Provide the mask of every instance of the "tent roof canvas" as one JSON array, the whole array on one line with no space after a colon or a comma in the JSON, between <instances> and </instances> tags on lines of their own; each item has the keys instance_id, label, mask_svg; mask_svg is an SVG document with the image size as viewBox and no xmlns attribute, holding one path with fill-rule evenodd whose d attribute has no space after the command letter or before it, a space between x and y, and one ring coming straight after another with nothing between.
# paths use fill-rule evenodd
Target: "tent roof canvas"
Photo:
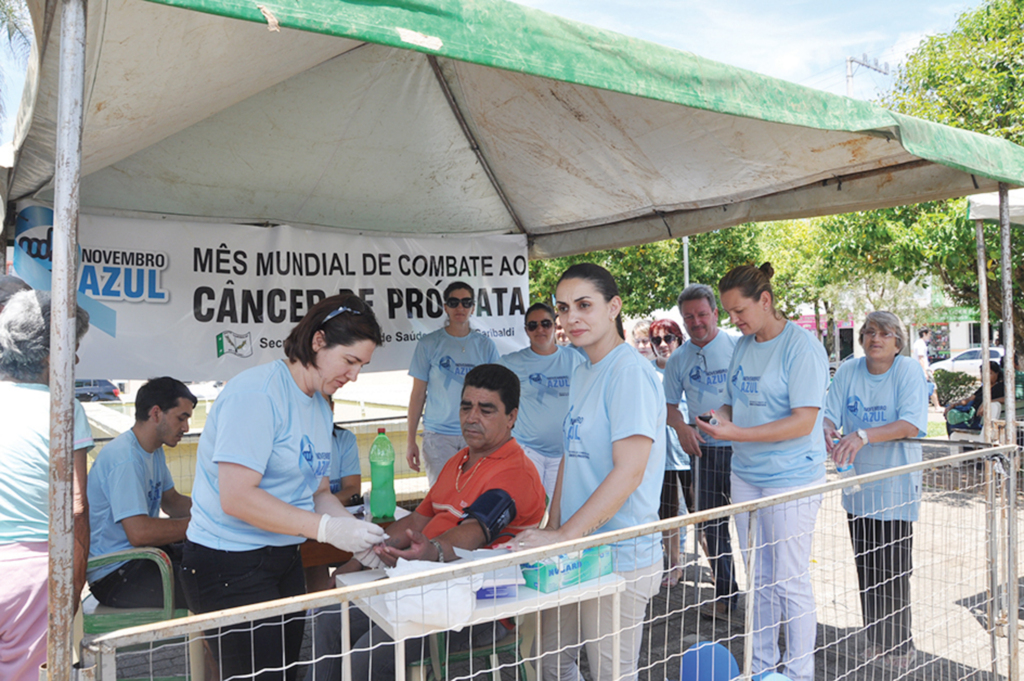
<instances>
[{"instance_id":1,"label":"tent roof canvas","mask_svg":"<svg viewBox=\"0 0 1024 681\"><path fill-rule=\"evenodd\" d=\"M533 257L554 256L681 236L748 222L836 213L993 191L999 182L1024 185L1024 149L1007 142L888 112L871 104L808 89L499 0L397 0L385 4L338 0L251 3L232 0L100 0L89 2L81 202L84 212L334 228L368 234L437 234L526 233ZM59 2L30 0L36 43L15 137L16 161L5 188L9 199L51 198L56 121Z\"/></svg>"}]
</instances>

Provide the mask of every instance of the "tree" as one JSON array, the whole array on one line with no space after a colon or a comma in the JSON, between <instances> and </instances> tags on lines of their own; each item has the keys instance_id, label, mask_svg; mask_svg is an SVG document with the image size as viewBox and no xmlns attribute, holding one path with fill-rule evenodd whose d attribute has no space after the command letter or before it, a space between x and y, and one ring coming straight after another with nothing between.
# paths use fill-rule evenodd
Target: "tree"
<instances>
[{"instance_id":1,"label":"tree","mask_svg":"<svg viewBox=\"0 0 1024 681\"><path fill-rule=\"evenodd\" d=\"M1024 144L1024 0L989 0L959 16L953 31L924 39L896 72L892 90L882 98L882 104L898 112ZM956 304L973 306L979 303L974 227L966 218L965 201L954 200L837 216L826 221L825 258L828 267L846 269L852 276L887 275L904 285L930 278L938 282ZM1000 264L991 257L1000 252L997 226L985 226L986 247L990 254L988 268L990 321L1002 319ZM1019 314L1024 300L1019 292L1014 297L1015 334L1019 351L1024 348L1024 318ZM1020 253L1012 253L1011 277L1019 282L1024 274ZM1012 226L1012 241L1024 240L1024 227Z\"/></svg>"},{"instance_id":2,"label":"tree","mask_svg":"<svg viewBox=\"0 0 1024 681\"><path fill-rule=\"evenodd\" d=\"M590 262L603 266L615 277L623 302L623 315L631 317L647 316L656 310L674 307L685 282L682 238L663 241L618 249L599 251L547 260L535 260L530 262L530 285L532 302L540 301L550 303L558 278L572 264ZM733 266L760 262L761 255L758 240L760 226L744 225L736 227L694 235L689 238L690 281L716 286L719 279Z\"/></svg>"}]
</instances>

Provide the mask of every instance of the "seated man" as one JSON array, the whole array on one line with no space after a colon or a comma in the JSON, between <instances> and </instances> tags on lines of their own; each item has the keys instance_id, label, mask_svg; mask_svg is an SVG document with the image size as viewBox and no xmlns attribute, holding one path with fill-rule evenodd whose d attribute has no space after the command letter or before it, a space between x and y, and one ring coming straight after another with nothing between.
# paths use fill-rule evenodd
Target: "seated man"
<instances>
[{"instance_id":1,"label":"seated man","mask_svg":"<svg viewBox=\"0 0 1024 681\"><path fill-rule=\"evenodd\" d=\"M357 557L366 566L394 565L398 558L445 562L457 559L453 548L474 549L501 543L525 529L537 526L545 513L545 493L536 469L511 434L518 412L520 384L516 375L502 365L488 364L476 366L465 377L460 407L460 428L468 446L450 459L416 511L387 527L390 540ZM379 679L394 677L394 652L390 639L359 610L351 609L352 679L366 681L371 672ZM315 619L313 659L323 658L308 670L307 680L341 679L340 615L338 607L320 610ZM494 622L448 633L448 651L482 646L503 638L508 631L502 623ZM406 660L420 660L426 655L425 639L406 640Z\"/></svg>"},{"instance_id":2,"label":"seated man","mask_svg":"<svg viewBox=\"0 0 1024 681\"><path fill-rule=\"evenodd\" d=\"M152 379L139 389L136 399L136 424L106 445L97 456L88 477L88 497L90 505L91 540L90 558L134 547L154 546L163 549L171 559L175 576L175 608L186 608L184 593L177 581L181 550L190 516L191 498L178 494L166 464L162 446L175 447L188 429L196 399L184 384L170 377ZM114 607L160 607L163 603L163 589L158 567L152 560L139 559L92 569L87 574L91 591L102 604ZM158 517L161 508L170 518Z\"/></svg>"}]
</instances>

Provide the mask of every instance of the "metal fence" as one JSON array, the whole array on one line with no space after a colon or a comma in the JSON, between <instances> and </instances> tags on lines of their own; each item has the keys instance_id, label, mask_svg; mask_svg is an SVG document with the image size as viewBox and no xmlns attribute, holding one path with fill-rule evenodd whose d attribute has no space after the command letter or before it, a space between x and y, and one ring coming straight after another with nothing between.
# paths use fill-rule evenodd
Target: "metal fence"
<instances>
[{"instance_id":1,"label":"metal fence","mask_svg":"<svg viewBox=\"0 0 1024 681\"><path fill-rule=\"evenodd\" d=\"M711 679L687 666L697 642L716 642L729 650L745 679L764 669L764 651L777 644L785 661L790 653L804 651L814 679L1022 679L1019 656L1021 582L1018 575L1017 546L1022 537L1017 449L1003 446L937 458L906 466L581 540L470 563L440 565L425 572L116 632L93 639L83 649L86 672L104 681L127 678L165 678L188 674L187 636L201 637L215 649L228 626L252 633L257 627L280 626L281 621L302 622L306 637L298 659L281 659L241 678L371 678L406 677L535 679L541 662L545 678L555 678L554 656L541 657L541 651L561 650L563 660L576 656L576 639L559 637L566 627L592 632L593 604L603 604L620 614L619 594L628 593L643 578L615 573L546 593L520 586L516 598L473 600L477 580L499 569L562 556L565 567L584 550L613 543L651 544L672 528L685 531L685 567L678 585L662 587L646 606L638 630L642 636L635 667L627 646L615 646L610 663L595 656L599 644L619 642L631 632L621 627L598 631L577 653L583 678ZM914 473L921 475L922 493L919 516L912 526L912 550L902 538L884 539L880 546L911 560L862 589L855 562L850 519L842 506L843 489ZM768 592L784 593L802 577L775 573L788 538L767 533L772 516L787 505L798 509L821 503L807 539L812 543L806 574L814 590L811 609L774 602ZM729 518L741 606L728 614L707 618L699 611L715 601L713 576L702 550L697 524L718 518ZM889 598L894 587L909 588L909 594L895 594L870 632L865 620L866 594L877 588ZM480 624L500 620L509 623L479 639L462 634L418 636L471 621ZM358 607L381 625L368 640L373 652L353 651L361 615L347 606ZM553 630L536 613L561 605L560 627ZM209 651L206 678L227 678ZM891 657L909 642L898 632L903 623L914 654ZM380 632L391 631L404 645L392 647ZM381 655L395 662L394 672L381 665Z\"/></svg>"}]
</instances>

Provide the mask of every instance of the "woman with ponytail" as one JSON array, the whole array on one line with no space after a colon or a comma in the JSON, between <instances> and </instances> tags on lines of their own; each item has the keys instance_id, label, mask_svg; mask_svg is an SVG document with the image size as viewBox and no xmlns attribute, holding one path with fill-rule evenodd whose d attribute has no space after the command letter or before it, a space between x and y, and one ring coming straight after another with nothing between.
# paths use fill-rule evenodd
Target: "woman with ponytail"
<instances>
[{"instance_id":1,"label":"woman with ponytail","mask_svg":"<svg viewBox=\"0 0 1024 681\"><path fill-rule=\"evenodd\" d=\"M527 549L657 521L666 450L666 405L660 381L651 363L625 342L620 314L622 303L614 278L603 268L587 262L571 266L560 278L555 292L559 318L572 343L584 351L588 360L574 369L571 382L568 413L563 423L563 453L546 529L523 531L508 548ZM542 613L542 679L579 679L576 658L580 642L585 641L592 679L635 679L647 604L659 588L663 562L660 535L654 534L612 544L614 571L626 579L618 621L613 618L613 597L604 597ZM613 646L609 631L620 630L620 670L612 669Z\"/></svg>"},{"instance_id":2,"label":"woman with ponytail","mask_svg":"<svg viewBox=\"0 0 1024 681\"><path fill-rule=\"evenodd\" d=\"M722 304L743 337L737 342L728 373L726 404L710 413L717 418L716 426L698 419L697 426L718 440L732 441L733 450L731 484L733 503L747 502L824 483L826 450L822 432L824 399L829 378L827 356L821 343L809 332L786 320L776 309L770 281L774 271L768 262L759 267L744 266L733 269L718 283ZM754 619L753 674L774 669L779 662L778 631L781 623L785 625L786 651L782 672L794 681L812 681L814 674L814 651L816 636L816 609L809 571L810 549L821 496L817 495L761 509L757 516ZM735 517L742 551L747 551L749 519L746 513Z\"/></svg>"}]
</instances>

